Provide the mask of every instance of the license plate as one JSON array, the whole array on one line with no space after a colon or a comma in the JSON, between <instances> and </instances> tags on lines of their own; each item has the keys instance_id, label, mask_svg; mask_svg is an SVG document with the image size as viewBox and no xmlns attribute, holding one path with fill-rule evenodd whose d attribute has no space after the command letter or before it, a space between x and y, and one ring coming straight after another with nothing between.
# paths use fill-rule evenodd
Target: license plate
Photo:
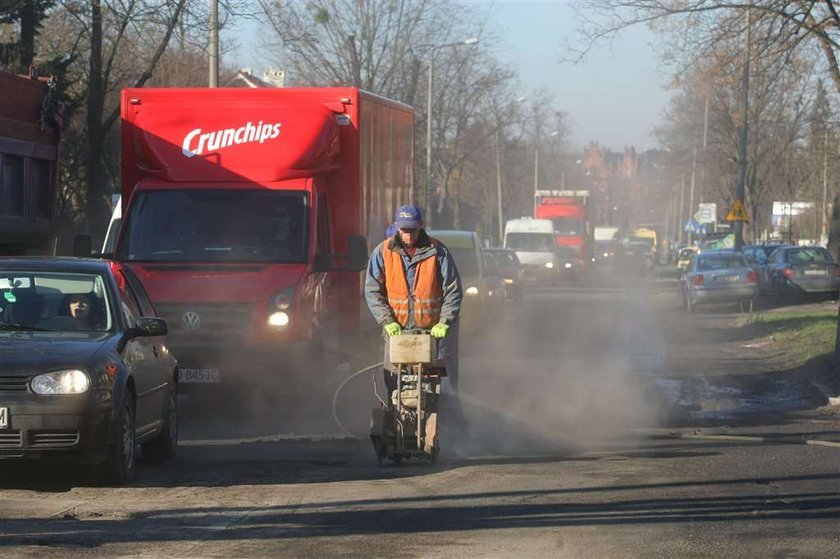
<instances>
[{"instance_id":1,"label":"license plate","mask_svg":"<svg viewBox=\"0 0 840 559\"><path fill-rule=\"evenodd\" d=\"M220 383L220 370L213 368L185 368L179 370L179 381L183 383Z\"/></svg>"},{"instance_id":2,"label":"license plate","mask_svg":"<svg viewBox=\"0 0 840 559\"><path fill-rule=\"evenodd\" d=\"M2 407L0 410L0 429L4 429L8 428L8 408Z\"/></svg>"},{"instance_id":3,"label":"license plate","mask_svg":"<svg viewBox=\"0 0 840 559\"><path fill-rule=\"evenodd\" d=\"M731 282L735 282L739 280L741 276L737 275L728 275L726 276L719 276L718 279L722 281Z\"/></svg>"},{"instance_id":4,"label":"license plate","mask_svg":"<svg viewBox=\"0 0 840 559\"><path fill-rule=\"evenodd\" d=\"M803 275L812 276L824 276L826 275L826 271L824 270L805 270Z\"/></svg>"}]
</instances>

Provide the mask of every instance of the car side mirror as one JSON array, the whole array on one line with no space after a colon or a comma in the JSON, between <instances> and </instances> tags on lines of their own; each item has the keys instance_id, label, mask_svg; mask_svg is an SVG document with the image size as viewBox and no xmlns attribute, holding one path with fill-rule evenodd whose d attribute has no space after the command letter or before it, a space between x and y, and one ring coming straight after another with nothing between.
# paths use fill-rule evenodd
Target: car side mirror
<instances>
[{"instance_id":1,"label":"car side mirror","mask_svg":"<svg viewBox=\"0 0 840 559\"><path fill-rule=\"evenodd\" d=\"M136 324L130 331L130 335L133 337L153 337L166 335L168 332L168 327L166 322L164 319L155 317L141 317L137 319Z\"/></svg>"}]
</instances>

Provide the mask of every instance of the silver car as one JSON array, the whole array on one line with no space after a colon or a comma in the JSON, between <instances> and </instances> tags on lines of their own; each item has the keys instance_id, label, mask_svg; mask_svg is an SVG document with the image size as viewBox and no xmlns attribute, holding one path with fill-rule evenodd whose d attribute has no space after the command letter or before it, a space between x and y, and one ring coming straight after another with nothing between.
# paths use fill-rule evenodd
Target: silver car
<instances>
[{"instance_id":1,"label":"silver car","mask_svg":"<svg viewBox=\"0 0 840 559\"><path fill-rule=\"evenodd\" d=\"M681 283L684 306L687 312L692 312L697 305L711 303L740 303L747 302L754 304L758 296L758 275L747 263L742 253L727 249L710 250L696 254L691 258Z\"/></svg>"}]
</instances>

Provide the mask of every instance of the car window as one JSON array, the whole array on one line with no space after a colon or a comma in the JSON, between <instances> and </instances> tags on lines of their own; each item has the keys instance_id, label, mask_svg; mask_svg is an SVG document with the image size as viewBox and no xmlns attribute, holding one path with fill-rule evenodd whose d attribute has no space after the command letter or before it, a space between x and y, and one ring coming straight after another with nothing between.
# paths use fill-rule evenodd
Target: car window
<instances>
[{"instance_id":1,"label":"car window","mask_svg":"<svg viewBox=\"0 0 840 559\"><path fill-rule=\"evenodd\" d=\"M787 260L791 263L830 263L834 261L826 250L820 247L803 247L801 248L795 248L787 251Z\"/></svg>"},{"instance_id":2,"label":"car window","mask_svg":"<svg viewBox=\"0 0 840 559\"><path fill-rule=\"evenodd\" d=\"M112 313L107 294L105 278L100 273L57 272L14 270L0 270L0 324L60 332L73 331L102 332L112 329Z\"/></svg>"},{"instance_id":3,"label":"car window","mask_svg":"<svg viewBox=\"0 0 840 559\"><path fill-rule=\"evenodd\" d=\"M739 255L728 255L724 256L720 255L709 255L700 258L699 267L700 271L711 271L745 267L746 263L743 257Z\"/></svg>"},{"instance_id":4,"label":"car window","mask_svg":"<svg viewBox=\"0 0 840 559\"><path fill-rule=\"evenodd\" d=\"M120 268L127 281L127 287L139 305L141 316L153 317L157 315L155 308L138 278L127 268Z\"/></svg>"},{"instance_id":5,"label":"car window","mask_svg":"<svg viewBox=\"0 0 840 559\"><path fill-rule=\"evenodd\" d=\"M499 276L499 270L494 259L489 255L485 253L484 258L485 275L490 276Z\"/></svg>"}]
</instances>

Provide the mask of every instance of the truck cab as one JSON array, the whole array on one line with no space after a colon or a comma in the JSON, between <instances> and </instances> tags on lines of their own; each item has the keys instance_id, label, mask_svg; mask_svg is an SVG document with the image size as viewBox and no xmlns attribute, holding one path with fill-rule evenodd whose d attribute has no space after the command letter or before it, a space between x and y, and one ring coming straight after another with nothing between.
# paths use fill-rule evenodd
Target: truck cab
<instances>
[{"instance_id":1,"label":"truck cab","mask_svg":"<svg viewBox=\"0 0 840 559\"><path fill-rule=\"evenodd\" d=\"M413 113L409 107L351 88L224 89L124 89L122 93L122 221L114 248L114 257L132 269L147 288L152 301L169 324L171 345L181 364L182 382L213 383L234 380L254 360L276 371L303 344L357 335L368 313L362 306L362 271L368 259L366 238L380 239L399 202L413 199L411 170Z\"/></svg>"}]
</instances>

